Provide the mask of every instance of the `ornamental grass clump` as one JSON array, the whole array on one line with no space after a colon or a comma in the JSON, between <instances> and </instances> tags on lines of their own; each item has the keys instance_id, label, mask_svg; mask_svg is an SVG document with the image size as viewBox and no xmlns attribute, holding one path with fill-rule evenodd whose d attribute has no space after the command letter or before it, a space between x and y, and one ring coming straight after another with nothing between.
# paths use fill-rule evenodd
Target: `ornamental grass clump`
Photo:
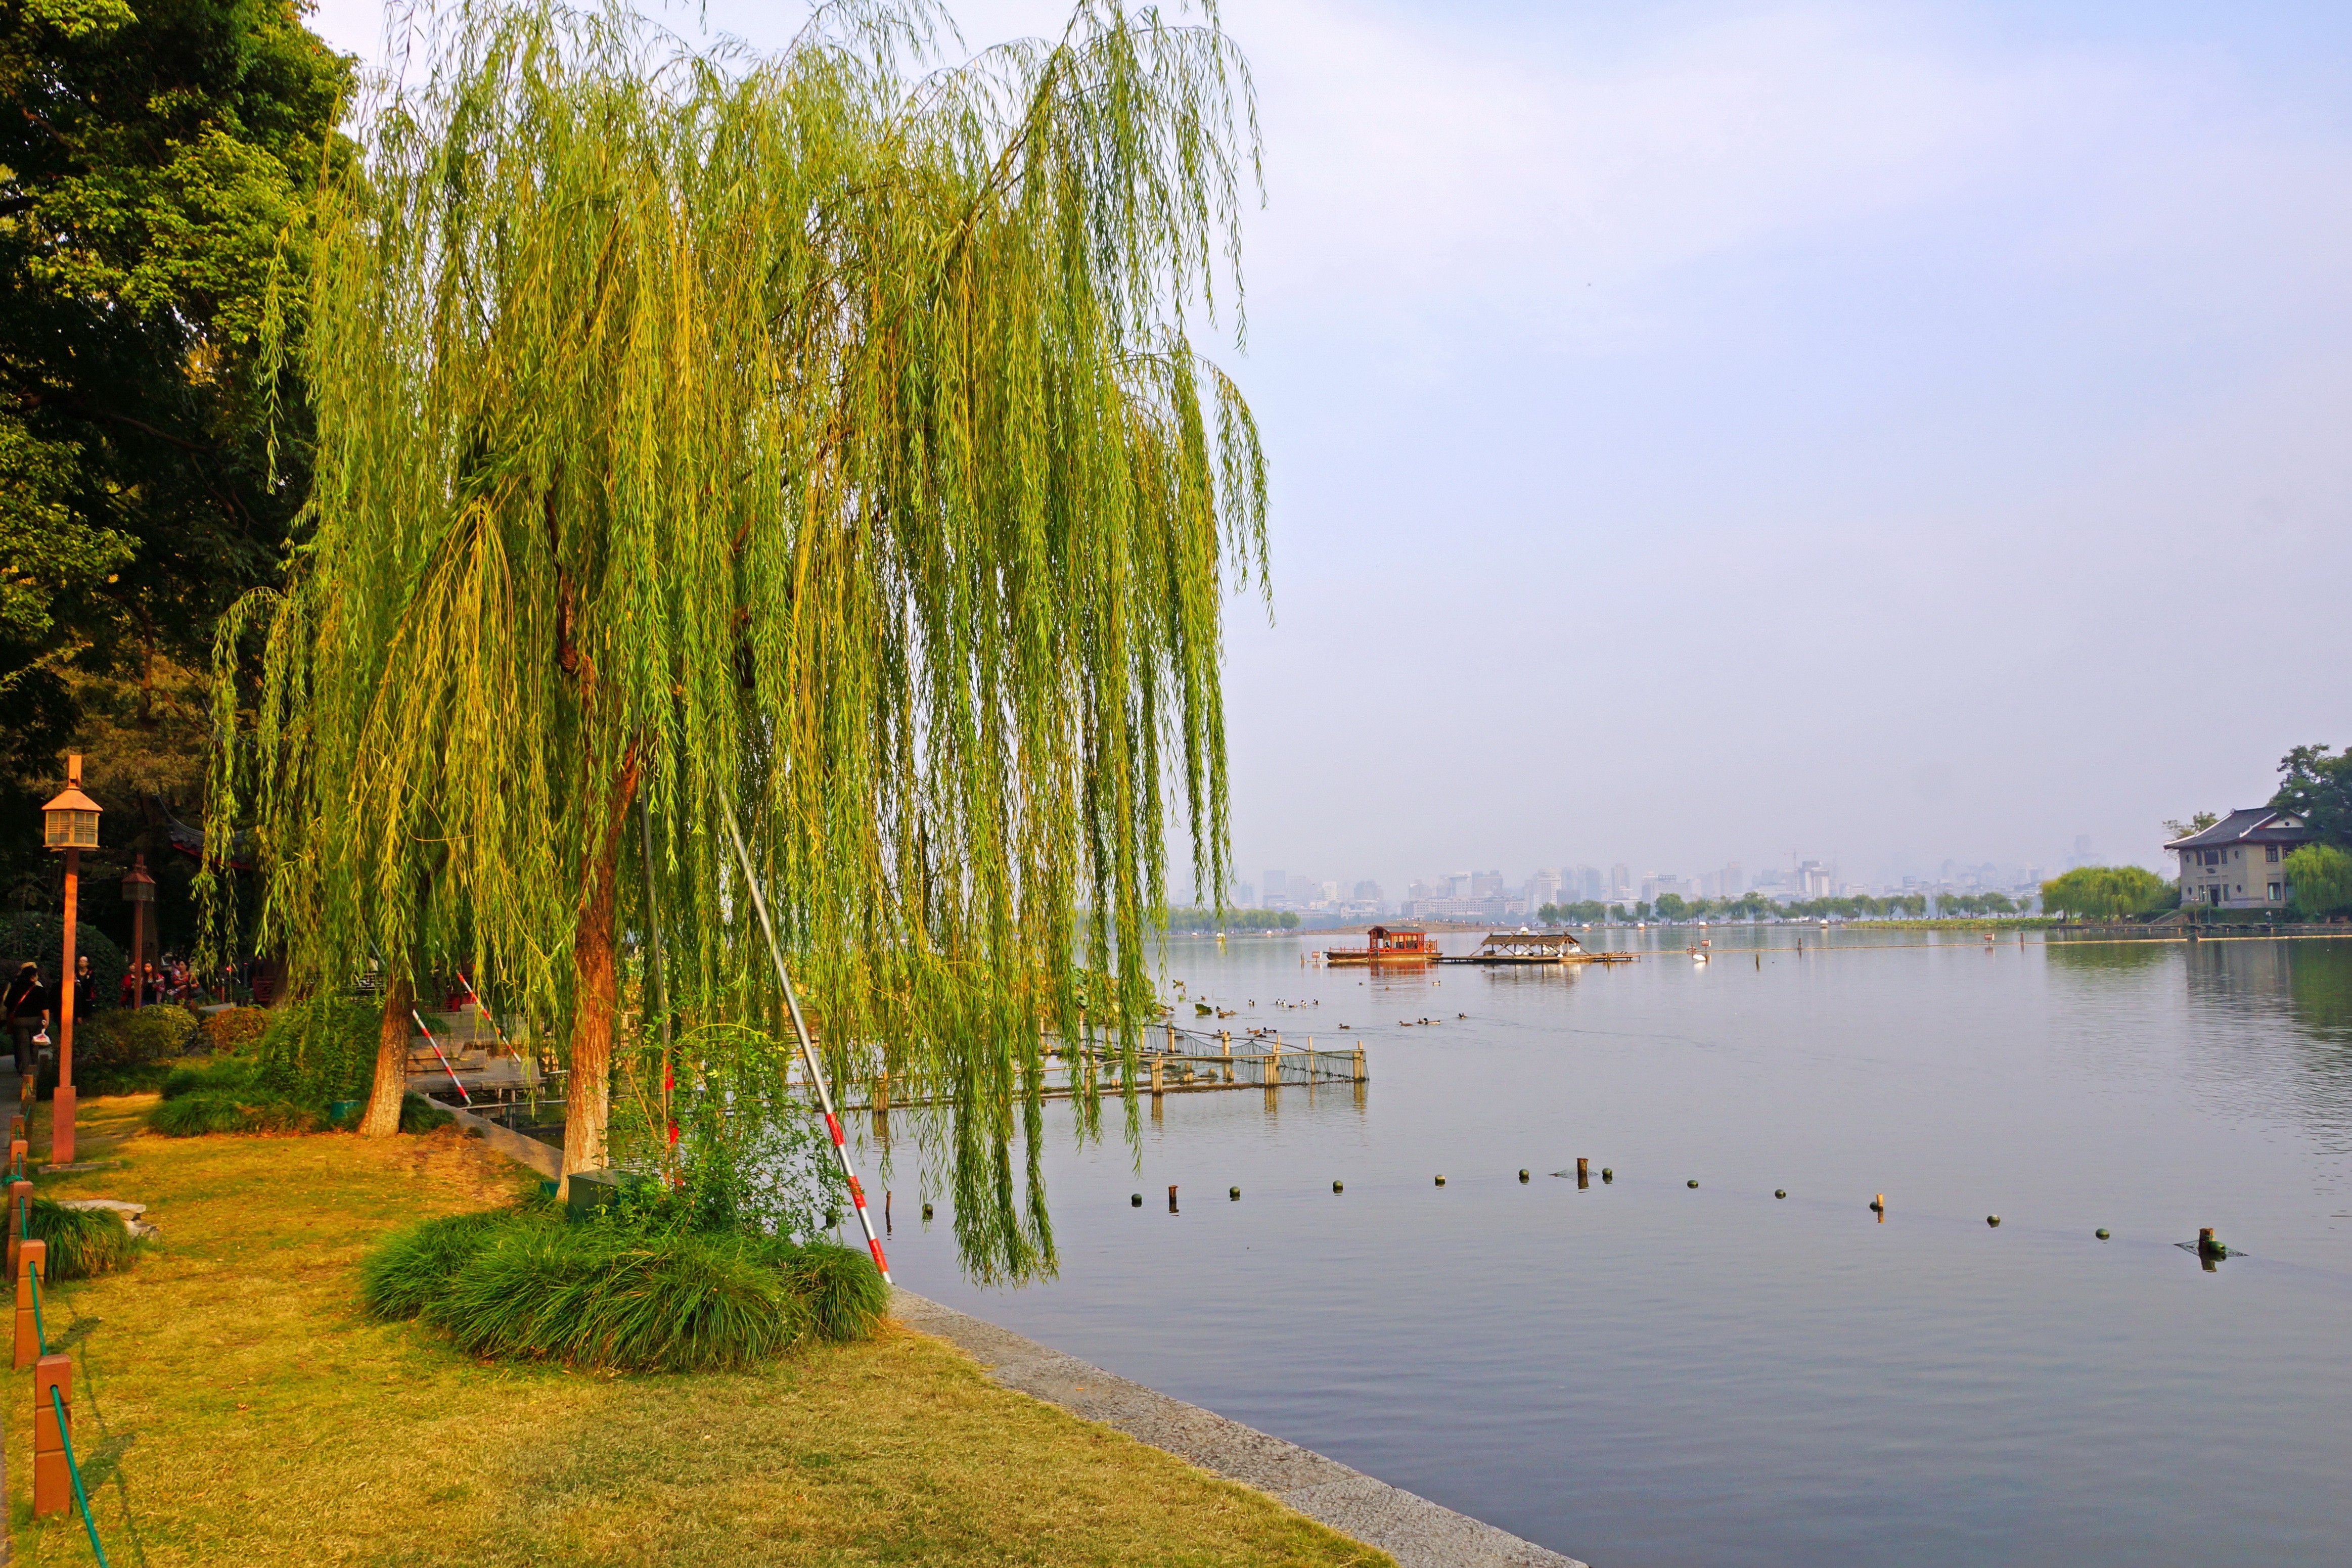
<instances>
[{"instance_id":1,"label":"ornamental grass clump","mask_svg":"<svg viewBox=\"0 0 2352 1568\"><path fill-rule=\"evenodd\" d=\"M576 1365L666 1371L726 1371L773 1359L802 1337L807 1319L779 1272L763 1268L735 1238L692 1233L646 1234L593 1222L578 1225L514 1227L457 1272L446 1292L421 1311L420 1319L447 1334L458 1349L476 1355L562 1361Z\"/></svg>"},{"instance_id":2,"label":"ornamental grass clump","mask_svg":"<svg viewBox=\"0 0 2352 1568\"><path fill-rule=\"evenodd\" d=\"M68 1207L46 1198L33 1197L26 1221L26 1236L47 1243L47 1260L43 1272L44 1282L84 1279L122 1269L132 1261L140 1245L119 1213L112 1210Z\"/></svg>"},{"instance_id":3,"label":"ornamental grass clump","mask_svg":"<svg viewBox=\"0 0 2352 1568\"><path fill-rule=\"evenodd\" d=\"M839 1343L869 1336L887 1305L887 1289L867 1259L844 1247L720 1229L675 1228L625 1208L570 1221L545 1205L425 1220L382 1242L362 1263L362 1295L373 1315L390 1320L414 1319L439 1331L467 1354L630 1370L682 1372L739 1369L766 1362L811 1339Z\"/></svg>"},{"instance_id":4,"label":"ornamental grass clump","mask_svg":"<svg viewBox=\"0 0 2352 1568\"><path fill-rule=\"evenodd\" d=\"M436 1218L402 1229L370 1252L362 1265L362 1295L370 1312L383 1319L402 1320L415 1317L432 1303L446 1296L457 1274L499 1239L528 1222L528 1217L510 1211L495 1210Z\"/></svg>"},{"instance_id":5,"label":"ornamental grass clump","mask_svg":"<svg viewBox=\"0 0 2352 1568\"><path fill-rule=\"evenodd\" d=\"M251 1058L226 1058L209 1066L174 1068L161 1082L163 1102L148 1118L147 1130L162 1136L182 1137L239 1133L310 1131L321 1124L320 1112L271 1092L261 1081L262 1065Z\"/></svg>"}]
</instances>

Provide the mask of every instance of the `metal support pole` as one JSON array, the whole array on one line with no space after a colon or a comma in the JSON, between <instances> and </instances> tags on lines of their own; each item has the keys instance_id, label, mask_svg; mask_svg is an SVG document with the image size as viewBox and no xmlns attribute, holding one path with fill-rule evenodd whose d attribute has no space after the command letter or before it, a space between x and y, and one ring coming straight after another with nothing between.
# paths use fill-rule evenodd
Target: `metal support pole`
<instances>
[{"instance_id":1,"label":"metal support pole","mask_svg":"<svg viewBox=\"0 0 2352 1568\"><path fill-rule=\"evenodd\" d=\"M815 1089L842 1173L850 1189L858 1218L878 1271L887 1284L892 1282L883 1247L867 1213L863 1189L846 1150L845 1137L828 1085L811 1041L752 861L737 824L731 804L722 800L721 805L730 836L747 881L747 887L777 972L805 1070Z\"/></svg>"},{"instance_id":2,"label":"metal support pole","mask_svg":"<svg viewBox=\"0 0 2352 1568\"><path fill-rule=\"evenodd\" d=\"M75 1160L76 1100L72 1078L72 1053L76 982L76 946L79 894L79 849L68 849L66 855L61 970L58 983L58 1081L52 1094L52 1131L49 1157L53 1164L69 1164ZM76 758L75 777L78 784L79 758Z\"/></svg>"}]
</instances>

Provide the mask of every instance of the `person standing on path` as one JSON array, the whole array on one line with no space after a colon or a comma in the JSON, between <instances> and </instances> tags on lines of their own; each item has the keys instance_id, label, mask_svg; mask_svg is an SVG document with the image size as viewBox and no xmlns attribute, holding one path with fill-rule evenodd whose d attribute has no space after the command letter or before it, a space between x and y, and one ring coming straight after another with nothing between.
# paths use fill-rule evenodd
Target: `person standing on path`
<instances>
[{"instance_id":1,"label":"person standing on path","mask_svg":"<svg viewBox=\"0 0 2352 1568\"><path fill-rule=\"evenodd\" d=\"M38 1063L35 1035L46 1032L52 1004L48 990L42 983L37 964L30 961L24 963L16 979L9 984L0 1007L13 1040L15 1057L20 1077L30 1077L37 1071Z\"/></svg>"}]
</instances>

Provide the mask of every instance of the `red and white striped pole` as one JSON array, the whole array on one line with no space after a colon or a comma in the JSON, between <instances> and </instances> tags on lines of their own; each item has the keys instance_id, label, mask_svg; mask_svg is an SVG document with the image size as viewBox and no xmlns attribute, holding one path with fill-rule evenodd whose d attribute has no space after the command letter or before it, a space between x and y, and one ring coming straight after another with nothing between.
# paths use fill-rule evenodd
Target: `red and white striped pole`
<instances>
[{"instance_id":1,"label":"red and white striped pole","mask_svg":"<svg viewBox=\"0 0 2352 1568\"><path fill-rule=\"evenodd\" d=\"M470 1096L450 1065L438 1042L415 1009L412 1006L411 1018L425 1039L466 1104L470 1106Z\"/></svg>"},{"instance_id":2,"label":"red and white striped pole","mask_svg":"<svg viewBox=\"0 0 2352 1568\"><path fill-rule=\"evenodd\" d=\"M738 828L730 804L721 800L726 821L785 998L805 1070L815 1088L838 1162L852 1196L859 1220L878 1271L887 1283L893 1283L881 1242L867 1212L864 1191L850 1160L844 1134L830 1092L812 1044L751 857Z\"/></svg>"}]
</instances>

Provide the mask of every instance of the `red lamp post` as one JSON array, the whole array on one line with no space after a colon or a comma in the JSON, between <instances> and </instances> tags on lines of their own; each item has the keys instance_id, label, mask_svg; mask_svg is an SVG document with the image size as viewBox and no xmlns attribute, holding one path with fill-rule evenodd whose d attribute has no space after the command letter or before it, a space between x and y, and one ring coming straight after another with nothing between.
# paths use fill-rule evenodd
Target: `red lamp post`
<instances>
[{"instance_id":1,"label":"red lamp post","mask_svg":"<svg viewBox=\"0 0 2352 1568\"><path fill-rule=\"evenodd\" d=\"M67 789L44 807L44 847L63 851L66 856L62 949L58 989L58 1081L53 1095L50 1164L68 1164L74 1159L74 1093L71 1080L79 852L99 847L99 818L102 808L80 790L81 756L69 754Z\"/></svg>"},{"instance_id":2,"label":"red lamp post","mask_svg":"<svg viewBox=\"0 0 2352 1568\"><path fill-rule=\"evenodd\" d=\"M131 1006L135 1009L143 1006L145 986L140 982L143 976L144 930L148 908L155 900L156 880L145 870L143 851L135 854L133 867L121 882L121 898L133 905L133 946L131 959L131 973L134 982Z\"/></svg>"}]
</instances>

